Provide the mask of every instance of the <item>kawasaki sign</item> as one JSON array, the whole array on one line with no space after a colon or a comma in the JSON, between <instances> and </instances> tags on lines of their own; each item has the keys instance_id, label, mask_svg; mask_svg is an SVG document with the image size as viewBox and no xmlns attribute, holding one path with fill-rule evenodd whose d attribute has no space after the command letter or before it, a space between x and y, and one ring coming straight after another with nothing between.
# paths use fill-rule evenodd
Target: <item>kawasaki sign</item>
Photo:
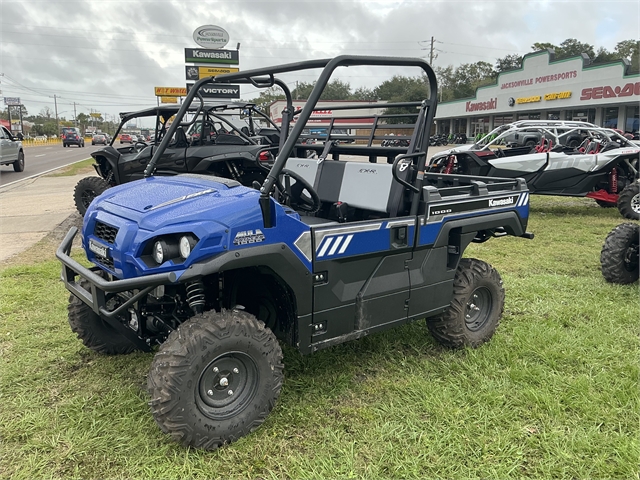
<instances>
[{"instance_id":1,"label":"kawasaki sign","mask_svg":"<svg viewBox=\"0 0 640 480\"><path fill-rule=\"evenodd\" d=\"M239 54L238 50L217 50L205 49L185 48L185 62L190 63L201 63L222 64L239 65Z\"/></svg>"},{"instance_id":2,"label":"kawasaki sign","mask_svg":"<svg viewBox=\"0 0 640 480\"><path fill-rule=\"evenodd\" d=\"M200 87L199 94L205 98L232 99L240 99L240 85L222 84L210 84ZM193 84L187 84L187 92L195 85Z\"/></svg>"}]
</instances>

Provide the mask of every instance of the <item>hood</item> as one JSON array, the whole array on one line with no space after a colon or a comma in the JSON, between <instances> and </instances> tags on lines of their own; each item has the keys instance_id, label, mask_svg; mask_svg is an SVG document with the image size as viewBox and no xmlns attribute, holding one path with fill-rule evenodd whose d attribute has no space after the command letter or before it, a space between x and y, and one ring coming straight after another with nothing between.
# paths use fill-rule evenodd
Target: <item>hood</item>
<instances>
[{"instance_id":1,"label":"hood","mask_svg":"<svg viewBox=\"0 0 640 480\"><path fill-rule=\"evenodd\" d=\"M141 229L155 230L171 224L187 222L212 220L223 225L234 224L240 217L260 215L259 194L257 190L246 187L235 181L212 176L196 175L179 175L168 177L151 177L124 184L110 189L101 195L92 203L90 210L103 211L136 222ZM92 211L86 213L92 215Z\"/></svg>"},{"instance_id":2,"label":"hood","mask_svg":"<svg viewBox=\"0 0 640 480\"><path fill-rule=\"evenodd\" d=\"M475 144L464 144L466 145L462 145L449 149L438 152L431 157L432 158L440 158L438 157L454 154L461 152L472 150L473 149L471 148L475 146ZM475 150L479 149L476 147L477 148L473 148Z\"/></svg>"}]
</instances>

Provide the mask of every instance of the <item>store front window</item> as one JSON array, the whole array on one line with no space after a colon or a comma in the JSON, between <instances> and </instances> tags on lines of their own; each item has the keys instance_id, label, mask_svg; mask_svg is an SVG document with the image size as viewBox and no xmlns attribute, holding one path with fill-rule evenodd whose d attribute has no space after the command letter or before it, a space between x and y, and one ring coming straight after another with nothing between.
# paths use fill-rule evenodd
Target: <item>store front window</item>
<instances>
[{"instance_id":1,"label":"store front window","mask_svg":"<svg viewBox=\"0 0 640 480\"><path fill-rule=\"evenodd\" d=\"M475 117L471 119L471 132L474 137L480 134L485 134L489 132L489 123L490 119L487 115L487 117Z\"/></svg>"},{"instance_id":2,"label":"store front window","mask_svg":"<svg viewBox=\"0 0 640 480\"><path fill-rule=\"evenodd\" d=\"M610 108L605 108L604 110L603 127L610 128L618 128L618 107L612 107Z\"/></svg>"},{"instance_id":3,"label":"store front window","mask_svg":"<svg viewBox=\"0 0 640 480\"><path fill-rule=\"evenodd\" d=\"M566 118L567 120L588 122L593 124L595 121L595 108L588 108L590 109L572 110L568 110L566 113Z\"/></svg>"},{"instance_id":4,"label":"store front window","mask_svg":"<svg viewBox=\"0 0 640 480\"><path fill-rule=\"evenodd\" d=\"M494 119L494 127L497 127L503 125L508 124L513 122L513 115L505 115L503 116L495 116Z\"/></svg>"},{"instance_id":5,"label":"store front window","mask_svg":"<svg viewBox=\"0 0 640 480\"><path fill-rule=\"evenodd\" d=\"M626 115L625 132L636 133L640 130L640 107L636 105L637 106L628 106L626 109Z\"/></svg>"},{"instance_id":6,"label":"store front window","mask_svg":"<svg viewBox=\"0 0 640 480\"><path fill-rule=\"evenodd\" d=\"M540 113L538 112L531 112L533 113L528 113L518 114L518 120L540 120Z\"/></svg>"},{"instance_id":7,"label":"store front window","mask_svg":"<svg viewBox=\"0 0 640 480\"><path fill-rule=\"evenodd\" d=\"M547 113L547 119L550 120L559 120L560 118L560 111L550 111L548 112Z\"/></svg>"},{"instance_id":8,"label":"store front window","mask_svg":"<svg viewBox=\"0 0 640 480\"><path fill-rule=\"evenodd\" d=\"M453 124L453 130L451 133L466 133L467 122L466 118L462 118L464 119L454 119Z\"/></svg>"}]
</instances>

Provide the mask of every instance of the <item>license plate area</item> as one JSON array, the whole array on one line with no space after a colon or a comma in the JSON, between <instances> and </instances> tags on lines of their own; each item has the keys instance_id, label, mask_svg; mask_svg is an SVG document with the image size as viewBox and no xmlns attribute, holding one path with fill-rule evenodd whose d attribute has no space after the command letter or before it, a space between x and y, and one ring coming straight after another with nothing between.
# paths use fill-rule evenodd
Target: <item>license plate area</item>
<instances>
[{"instance_id":1,"label":"license plate area","mask_svg":"<svg viewBox=\"0 0 640 480\"><path fill-rule=\"evenodd\" d=\"M93 240L89 240L89 250L98 255L104 258L108 258L108 247L102 245L98 243Z\"/></svg>"}]
</instances>

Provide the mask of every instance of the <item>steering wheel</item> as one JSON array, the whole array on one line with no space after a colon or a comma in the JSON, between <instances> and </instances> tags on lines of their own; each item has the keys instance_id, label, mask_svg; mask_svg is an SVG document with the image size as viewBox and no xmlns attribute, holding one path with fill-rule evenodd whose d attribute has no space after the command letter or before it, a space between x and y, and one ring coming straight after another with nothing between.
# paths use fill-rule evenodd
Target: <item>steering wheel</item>
<instances>
[{"instance_id":1,"label":"steering wheel","mask_svg":"<svg viewBox=\"0 0 640 480\"><path fill-rule=\"evenodd\" d=\"M279 178L276 182L276 187L279 193L278 201L290 206L294 209L307 213L315 213L321 208L321 202L317 193L307 181L294 171L283 169L281 175L287 183L287 177L295 179L295 184L290 186L288 189L283 186Z\"/></svg>"},{"instance_id":2,"label":"steering wheel","mask_svg":"<svg viewBox=\"0 0 640 480\"><path fill-rule=\"evenodd\" d=\"M140 152L141 151L148 146L150 146L144 141L136 141L134 145L136 152ZM142 145L140 148L139 145Z\"/></svg>"}]
</instances>

